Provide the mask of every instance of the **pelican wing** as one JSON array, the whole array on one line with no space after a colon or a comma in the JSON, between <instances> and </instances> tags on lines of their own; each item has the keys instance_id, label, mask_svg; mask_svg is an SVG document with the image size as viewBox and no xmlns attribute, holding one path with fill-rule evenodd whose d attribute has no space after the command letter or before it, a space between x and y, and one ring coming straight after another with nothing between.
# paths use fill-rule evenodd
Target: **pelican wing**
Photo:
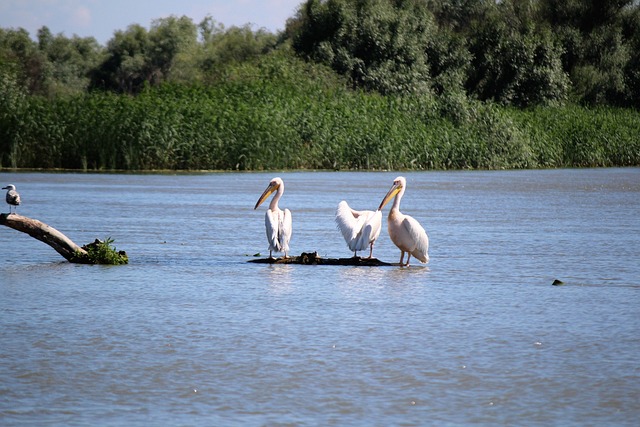
<instances>
[{"instance_id":1,"label":"pelican wing","mask_svg":"<svg viewBox=\"0 0 640 427\"><path fill-rule=\"evenodd\" d=\"M282 250L280 245L279 238L279 232L280 228L279 223L279 208L277 211L275 210L268 209L265 215L265 222L266 234L269 245L270 250L278 251L278 252Z\"/></svg>"},{"instance_id":2,"label":"pelican wing","mask_svg":"<svg viewBox=\"0 0 640 427\"><path fill-rule=\"evenodd\" d=\"M288 252L289 248L289 243L292 232L292 217L289 209L281 210L280 209L274 210L268 209L265 218L266 233L269 244L269 249L278 252Z\"/></svg>"},{"instance_id":3,"label":"pelican wing","mask_svg":"<svg viewBox=\"0 0 640 427\"><path fill-rule=\"evenodd\" d=\"M417 220L410 216L406 215L402 223L402 225L410 237L413 243L413 250L409 251L414 257L423 263L429 262L428 250L429 246L429 241L427 233Z\"/></svg>"},{"instance_id":4,"label":"pelican wing","mask_svg":"<svg viewBox=\"0 0 640 427\"><path fill-rule=\"evenodd\" d=\"M382 214L380 210L374 211L361 211L361 218L364 218L364 223L360 231L356 237L356 244L357 250L364 250L379 237L381 229L382 219Z\"/></svg>"},{"instance_id":5,"label":"pelican wing","mask_svg":"<svg viewBox=\"0 0 640 427\"><path fill-rule=\"evenodd\" d=\"M289 243L292 233L292 217L291 213L289 209L285 209L281 217L280 230L279 237L283 252L289 252Z\"/></svg>"},{"instance_id":6,"label":"pelican wing","mask_svg":"<svg viewBox=\"0 0 640 427\"><path fill-rule=\"evenodd\" d=\"M367 210L361 211L354 210L350 208L346 201L341 201L338 206L336 213L336 223L344 238L350 250L355 251L365 250L369 244L375 241L380 234L382 219L381 211L371 211Z\"/></svg>"},{"instance_id":7,"label":"pelican wing","mask_svg":"<svg viewBox=\"0 0 640 427\"><path fill-rule=\"evenodd\" d=\"M353 251L359 249L355 249L356 237L361 228L364 223L364 217L360 217L357 212L351 209L346 201L341 201L338 206L336 213L335 221L345 240L349 248Z\"/></svg>"}]
</instances>

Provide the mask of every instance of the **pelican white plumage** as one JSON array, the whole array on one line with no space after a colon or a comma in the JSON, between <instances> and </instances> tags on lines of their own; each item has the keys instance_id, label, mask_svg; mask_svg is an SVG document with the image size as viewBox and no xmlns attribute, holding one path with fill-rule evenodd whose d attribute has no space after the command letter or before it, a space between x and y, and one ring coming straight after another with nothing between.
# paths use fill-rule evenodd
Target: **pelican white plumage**
<instances>
[{"instance_id":1,"label":"pelican white plumage","mask_svg":"<svg viewBox=\"0 0 640 427\"><path fill-rule=\"evenodd\" d=\"M11 184L1 189L7 189L6 198L6 203L9 204L10 209L9 214L11 214L12 206L14 207L14 213L18 212L17 211L17 206L20 205L21 201L19 193L16 191L16 187Z\"/></svg>"},{"instance_id":2,"label":"pelican white plumage","mask_svg":"<svg viewBox=\"0 0 640 427\"><path fill-rule=\"evenodd\" d=\"M275 177L271 181L260 197L255 206L254 210L258 208L273 192L277 192L271 201L265 216L265 222L267 239L269 243L270 258L272 258L272 252L284 252L284 257L288 258L289 244L292 232L292 217L289 209L282 210L278 207L278 203L284 192L284 181L279 177Z\"/></svg>"},{"instance_id":3,"label":"pelican white plumage","mask_svg":"<svg viewBox=\"0 0 640 427\"><path fill-rule=\"evenodd\" d=\"M400 176L395 179L391 188L385 196L378 209L381 210L391 199L395 197L394 202L388 216L388 230L390 237L393 242L401 251L400 265L408 266L412 255L421 262L425 263L429 261L428 251L429 241L427 233L417 220L410 216L401 213L399 209L401 199L404 194L406 187L406 179ZM403 264L405 251L408 255L406 264Z\"/></svg>"},{"instance_id":4,"label":"pelican white plumage","mask_svg":"<svg viewBox=\"0 0 640 427\"><path fill-rule=\"evenodd\" d=\"M382 214L380 210L373 211L369 210L359 211L351 209L346 201L341 201L336 211L336 223L344 238L350 250L354 251L354 257L357 257L357 251L361 251L369 247L370 253L368 258L372 258L372 252L374 244L380 234L382 219Z\"/></svg>"}]
</instances>

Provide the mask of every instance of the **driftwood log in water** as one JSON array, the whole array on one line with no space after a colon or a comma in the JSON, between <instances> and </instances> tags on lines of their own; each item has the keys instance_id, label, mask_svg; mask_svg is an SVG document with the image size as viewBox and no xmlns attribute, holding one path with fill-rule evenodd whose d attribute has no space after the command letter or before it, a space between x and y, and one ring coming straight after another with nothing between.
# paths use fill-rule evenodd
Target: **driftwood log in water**
<instances>
[{"instance_id":1,"label":"driftwood log in water","mask_svg":"<svg viewBox=\"0 0 640 427\"><path fill-rule=\"evenodd\" d=\"M345 258L323 258L319 256L316 251L311 253L303 253L299 256L295 256L286 258L266 258L254 259L247 261L252 263L271 264L290 264L313 265L330 265L353 266L398 266L401 264L395 263L389 263L381 261L375 258L363 258L359 257Z\"/></svg>"},{"instance_id":2,"label":"driftwood log in water","mask_svg":"<svg viewBox=\"0 0 640 427\"><path fill-rule=\"evenodd\" d=\"M128 258L124 251L116 252L115 248L111 248L110 244L112 240L108 239L104 242L97 239L94 242L81 247L76 244L70 239L58 230L38 220L15 214L0 214L0 224L24 233L28 234L32 237L45 243L54 249L68 261L73 263L88 264L127 264Z\"/></svg>"},{"instance_id":3,"label":"driftwood log in water","mask_svg":"<svg viewBox=\"0 0 640 427\"><path fill-rule=\"evenodd\" d=\"M87 255L87 252L58 230L38 220L15 214L0 214L0 224L16 230L30 235L30 236L47 244L57 251L61 255L70 262L78 262L82 263Z\"/></svg>"}]
</instances>

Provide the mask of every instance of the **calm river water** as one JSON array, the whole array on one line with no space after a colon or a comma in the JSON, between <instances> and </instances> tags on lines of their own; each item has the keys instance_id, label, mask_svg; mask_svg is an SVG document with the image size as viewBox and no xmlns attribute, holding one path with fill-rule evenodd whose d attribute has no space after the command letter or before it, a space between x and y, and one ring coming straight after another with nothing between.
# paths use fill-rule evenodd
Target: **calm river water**
<instances>
[{"instance_id":1,"label":"calm river water","mask_svg":"<svg viewBox=\"0 0 640 427\"><path fill-rule=\"evenodd\" d=\"M640 413L640 168L620 169L406 173L408 187L400 209L420 221L431 237L430 264L401 267L275 266L246 263L258 253L269 254L263 225L266 205L252 209L271 177L280 175L287 187L280 205L292 210L294 228L290 253L316 251L326 257L347 257L351 255L332 219L339 200L346 199L355 209L375 209L399 173L286 172L280 173L132 174L0 173L0 184L15 184L23 197L17 212L54 226L80 245L108 236L131 257L129 266L89 266L68 264L50 247L14 230L0 226L0 425L108 425L378 426L447 425L637 425ZM373 254L384 261L397 262L400 254L389 239L385 226ZM566 285L551 286L556 278Z\"/></svg>"}]
</instances>

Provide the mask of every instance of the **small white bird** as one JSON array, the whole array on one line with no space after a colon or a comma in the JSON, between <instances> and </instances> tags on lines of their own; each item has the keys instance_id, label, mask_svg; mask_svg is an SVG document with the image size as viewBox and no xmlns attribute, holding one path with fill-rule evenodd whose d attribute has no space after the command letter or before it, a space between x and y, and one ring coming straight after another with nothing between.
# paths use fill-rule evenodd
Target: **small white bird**
<instances>
[{"instance_id":1,"label":"small white bird","mask_svg":"<svg viewBox=\"0 0 640 427\"><path fill-rule=\"evenodd\" d=\"M369 210L359 211L351 209L346 201L341 201L337 208L335 221L345 240L350 250L354 251L354 257L357 257L357 251L361 251L369 247L370 253L368 258L372 258L373 246L381 231L382 215L380 210L373 211Z\"/></svg>"},{"instance_id":2,"label":"small white bird","mask_svg":"<svg viewBox=\"0 0 640 427\"><path fill-rule=\"evenodd\" d=\"M284 192L284 181L280 178L275 176L271 181L260 197L255 206L254 211L266 199L274 192L277 192L271 201L265 216L265 222L267 239L269 243L270 258L272 258L272 252L284 252L284 258L288 258L289 244L292 232L292 217L289 209L282 210L278 207L278 203Z\"/></svg>"},{"instance_id":3,"label":"small white bird","mask_svg":"<svg viewBox=\"0 0 640 427\"><path fill-rule=\"evenodd\" d=\"M8 190L6 194L6 203L10 205L10 209L9 216L11 213L11 207L14 206L15 208L13 213L17 213L17 206L20 205L21 201L19 193L16 191L16 187L13 185L8 185L8 186L1 188Z\"/></svg>"},{"instance_id":4,"label":"small white bird","mask_svg":"<svg viewBox=\"0 0 640 427\"><path fill-rule=\"evenodd\" d=\"M430 260L428 255L429 241L427 233L417 220L410 216L401 213L399 209L401 199L404 194L406 187L406 179L400 176L395 179L391 188L385 196L378 209L381 210L391 198L395 198L394 202L388 216L388 229L390 237L393 242L401 251L400 265L408 267L411 254L422 263L426 263ZM407 262L403 265L404 253L408 252Z\"/></svg>"}]
</instances>

